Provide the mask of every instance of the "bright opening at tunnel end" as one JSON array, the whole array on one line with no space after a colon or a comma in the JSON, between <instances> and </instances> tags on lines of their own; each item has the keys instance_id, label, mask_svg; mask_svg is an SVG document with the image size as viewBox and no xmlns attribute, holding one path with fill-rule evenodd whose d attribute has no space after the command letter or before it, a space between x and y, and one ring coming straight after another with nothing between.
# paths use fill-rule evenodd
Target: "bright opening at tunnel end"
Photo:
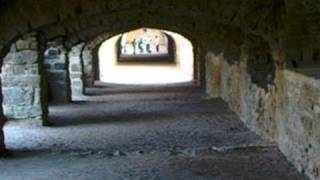
<instances>
[{"instance_id":1,"label":"bright opening at tunnel end","mask_svg":"<svg viewBox=\"0 0 320 180\"><path fill-rule=\"evenodd\" d=\"M181 35L176 33L148 28L145 33L151 33L150 37L158 31L173 39L174 53L174 62L172 63L158 61L154 63L145 63L144 61L132 63L128 62L124 63L119 62L119 53L127 52L131 51L131 54L135 55L141 53L137 57L148 58L148 53L152 54L154 52L161 51L160 47L155 46L153 49L148 43L148 37L144 38L142 33L130 36L137 36L137 38L131 38L133 42L126 41L125 43L118 41L127 34L124 34L115 36L110 39L105 41L101 46L99 50L99 58L100 80L106 83L122 84L145 85L159 85L163 84L190 83L194 81L194 56L192 43L187 39ZM129 47L126 49L118 49L125 45ZM157 41L158 36L154 35L155 41ZM142 38L138 39L140 35ZM138 40L142 39L141 42Z\"/></svg>"}]
</instances>

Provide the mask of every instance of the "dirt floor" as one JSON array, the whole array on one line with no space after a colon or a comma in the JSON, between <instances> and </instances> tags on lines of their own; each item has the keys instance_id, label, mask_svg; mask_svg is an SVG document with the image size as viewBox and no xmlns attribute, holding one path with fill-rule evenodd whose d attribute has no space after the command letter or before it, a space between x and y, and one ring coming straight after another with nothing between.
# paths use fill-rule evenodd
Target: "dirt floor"
<instances>
[{"instance_id":1,"label":"dirt floor","mask_svg":"<svg viewBox=\"0 0 320 180\"><path fill-rule=\"evenodd\" d=\"M208 99L197 89L189 86L160 88L152 87L139 87L117 86L106 87L102 86L94 89L88 89L87 93L92 98L90 102L84 102L88 97L81 102L63 105L54 105L50 107L50 119L54 127L38 127L34 121L9 122L5 128L6 142L15 155L11 158L0 160L0 180L17 180L21 179L32 180L128 180L266 180L302 180L307 179L298 173L286 160L273 143L267 142L248 130L234 113L227 106L221 99ZM99 99L101 102L92 102Z\"/></svg>"}]
</instances>

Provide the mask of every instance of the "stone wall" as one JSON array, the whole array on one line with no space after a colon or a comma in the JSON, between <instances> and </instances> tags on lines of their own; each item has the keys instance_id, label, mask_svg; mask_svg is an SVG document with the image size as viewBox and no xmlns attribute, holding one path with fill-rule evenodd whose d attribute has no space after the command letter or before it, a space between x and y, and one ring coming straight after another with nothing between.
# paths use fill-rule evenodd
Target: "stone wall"
<instances>
[{"instance_id":1,"label":"stone wall","mask_svg":"<svg viewBox=\"0 0 320 180\"><path fill-rule=\"evenodd\" d=\"M273 71L269 69L267 74L263 69L252 71L253 66L250 61L255 60L261 63L261 59L269 56L264 54L253 55L243 52L237 63L229 64L223 53L216 55L210 51L207 56L207 82L212 84L207 85L207 90L210 94L215 96L220 93L220 97L224 99L229 104L230 108L236 112L247 126L252 130L263 136L264 138L278 143L281 150L288 159L291 162L302 172L307 174L313 180L319 179L320 158L319 160L320 146L319 132L320 124L320 80L306 75L288 70L284 70L277 68ZM256 78L264 75L266 79ZM261 66L267 69L267 66ZM272 65L268 66L272 69Z\"/></svg>"},{"instance_id":2,"label":"stone wall","mask_svg":"<svg viewBox=\"0 0 320 180\"><path fill-rule=\"evenodd\" d=\"M7 118L17 120L19 119L38 120L43 122L43 124L47 124L47 116L48 112L47 107L45 80L43 74L44 74L41 58L41 53L36 35L32 34L20 39L15 43L12 44L10 51L4 59L2 70L2 83L3 101L4 113Z\"/></svg>"},{"instance_id":3,"label":"stone wall","mask_svg":"<svg viewBox=\"0 0 320 180\"><path fill-rule=\"evenodd\" d=\"M86 45L83 49L81 59L82 57L83 65L84 81L85 87L92 87L94 83L94 77L93 62L93 58L92 51L91 47L87 46Z\"/></svg>"},{"instance_id":4,"label":"stone wall","mask_svg":"<svg viewBox=\"0 0 320 180\"><path fill-rule=\"evenodd\" d=\"M240 61L231 65L225 60L221 60L221 91L221 96L225 101L229 103L230 107L236 112L247 125L251 129L270 140L274 140L277 135L275 131L276 131L275 121L274 120L276 103L275 105L275 87L271 84L265 84L266 87L262 87L253 82L252 75L249 74L248 69L249 62L250 56L243 54L239 57ZM256 72L255 77L259 76L259 72Z\"/></svg>"},{"instance_id":5,"label":"stone wall","mask_svg":"<svg viewBox=\"0 0 320 180\"><path fill-rule=\"evenodd\" d=\"M320 79L289 70L283 71L285 83L285 94L283 94L281 100L284 104L282 113L286 115L279 123L279 145L281 150L288 158L300 171L305 173L314 179L320 179L320 130Z\"/></svg>"},{"instance_id":6,"label":"stone wall","mask_svg":"<svg viewBox=\"0 0 320 180\"><path fill-rule=\"evenodd\" d=\"M92 75L93 80L100 80L100 76L99 61L99 53L100 45L102 44L97 45L95 48L92 49L92 65L93 71L92 73L93 77Z\"/></svg>"},{"instance_id":7,"label":"stone wall","mask_svg":"<svg viewBox=\"0 0 320 180\"><path fill-rule=\"evenodd\" d=\"M83 96L84 94L84 83L83 66L81 58L81 54L84 44L85 43L82 43L78 45L73 47L69 53L68 55L69 61L69 71L70 75L71 87L72 100L76 100Z\"/></svg>"},{"instance_id":8,"label":"stone wall","mask_svg":"<svg viewBox=\"0 0 320 180\"><path fill-rule=\"evenodd\" d=\"M69 78L68 67L67 54L65 49L63 46L63 41L61 40L55 40L57 41L52 41L47 43L47 48L45 52L45 56L44 61L46 69L48 80L49 100L55 102L60 103L67 102L71 100L70 93L71 95L70 88L70 82Z\"/></svg>"},{"instance_id":9,"label":"stone wall","mask_svg":"<svg viewBox=\"0 0 320 180\"><path fill-rule=\"evenodd\" d=\"M5 140L3 128L6 120L3 112L3 108L4 107L0 106L0 157L5 155L6 146L5 145ZM3 100L2 92L0 94L0 99L1 105ZM2 85L1 82L0 80L0 85Z\"/></svg>"},{"instance_id":10,"label":"stone wall","mask_svg":"<svg viewBox=\"0 0 320 180\"><path fill-rule=\"evenodd\" d=\"M206 54L206 60L205 64L206 70L206 92L209 96L214 97L220 97L220 89L221 89L220 85L221 77L220 78L221 70L220 64L221 66L221 58L223 58L223 54L215 55L214 53L210 52Z\"/></svg>"}]
</instances>

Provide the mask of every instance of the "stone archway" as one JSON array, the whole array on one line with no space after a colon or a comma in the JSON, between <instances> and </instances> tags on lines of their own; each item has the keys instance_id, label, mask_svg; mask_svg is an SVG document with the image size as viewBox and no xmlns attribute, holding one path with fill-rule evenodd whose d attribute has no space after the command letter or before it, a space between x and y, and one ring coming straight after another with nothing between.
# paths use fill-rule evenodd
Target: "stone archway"
<instances>
[{"instance_id":1,"label":"stone archway","mask_svg":"<svg viewBox=\"0 0 320 180\"><path fill-rule=\"evenodd\" d=\"M313 99L318 99L319 95L318 79L305 74L300 74L286 69L287 55L289 50L298 51L306 47L318 48L320 40L319 31L319 6L317 1L307 0L280 1L256 0L249 1L243 0L239 1L225 0L210 1L206 0L197 2L179 0L175 1L167 0L161 1L147 0L136 1L94 0L88 1L82 0L68 1L62 0L50 1L17 0L9 2L1 3L0 20L1 24L0 39L1 58L11 51L10 47L27 33L37 31L41 36L36 43L61 37L65 37L65 48L69 50L81 43L88 43L101 34L106 33L111 36L136 28L144 26L161 28L180 33L188 38L195 44L196 56L200 61L196 65L200 70L196 73L199 78L204 71L205 67L204 59L207 52L211 52L208 59L213 59L214 63L210 63L217 71L210 76L216 76L207 82L215 83L217 88L211 88L215 95L220 95L251 129L279 143L279 147L301 172L307 173L311 178L316 179L320 176L317 158L319 153L318 132L313 128L318 126L319 103ZM27 84L33 92L28 94L42 94L42 90L37 89L41 82L42 74L36 74L36 83ZM36 115L39 117L46 114L46 104L40 99L36 105ZM223 49L218 53L210 51L216 43ZM76 52L76 63L80 64L82 50ZM37 66L34 62L36 58L29 58L25 64ZM242 51L243 46L251 50L263 52L254 53ZM43 50L33 47L26 50L31 50L35 53ZM12 87L21 92L21 84ZM3 139L0 136L0 145L3 149ZM9 62L9 65L18 66L22 65ZM256 64L255 60L261 60L261 64ZM300 98L303 96L310 96L313 98ZM215 59L221 54L220 60ZM73 82L79 82L79 77ZM295 107L294 102L300 105ZM251 60L252 54L256 56ZM268 66L264 70L263 65Z\"/></svg>"},{"instance_id":2,"label":"stone archway","mask_svg":"<svg viewBox=\"0 0 320 180\"><path fill-rule=\"evenodd\" d=\"M106 82L130 84L167 84L199 81L198 79L194 79L194 71L197 71L194 61L201 61L198 59L194 60L193 47L191 42L179 34L167 31L148 28L149 31L162 32L170 38L170 48L167 55L156 55L154 59L152 55L144 55L126 55L124 61L118 49L120 48L118 42L122 35L118 35L107 40L100 46L99 54L100 58L99 63L100 61L99 71L101 75L99 80ZM135 32L139 30L129 32Z\"/></svg>"}]
</instances>

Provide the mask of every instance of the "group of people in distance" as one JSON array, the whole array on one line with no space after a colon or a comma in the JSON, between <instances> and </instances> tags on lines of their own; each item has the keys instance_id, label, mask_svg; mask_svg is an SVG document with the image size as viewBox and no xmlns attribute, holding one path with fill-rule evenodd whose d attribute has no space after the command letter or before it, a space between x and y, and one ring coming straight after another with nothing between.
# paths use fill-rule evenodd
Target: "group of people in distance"
<instances>
[{"instance_id":1,"label":"group of people in distance","mask_svg":"<svg viewBox=\"0 0 320 180\"><path fill-rule=\"evenodd\" d=\"M149 34L147 29L143 29L143 35L137 38L136 38L130 42L131 41L121 41L121 53L124 54L134 54L132 55L141 54L155 54L160 53L160 46L161 40L159 36L157 35L153 36ZM131 51L128 49L131 48Z\"/></svg>"}]
</instances>

